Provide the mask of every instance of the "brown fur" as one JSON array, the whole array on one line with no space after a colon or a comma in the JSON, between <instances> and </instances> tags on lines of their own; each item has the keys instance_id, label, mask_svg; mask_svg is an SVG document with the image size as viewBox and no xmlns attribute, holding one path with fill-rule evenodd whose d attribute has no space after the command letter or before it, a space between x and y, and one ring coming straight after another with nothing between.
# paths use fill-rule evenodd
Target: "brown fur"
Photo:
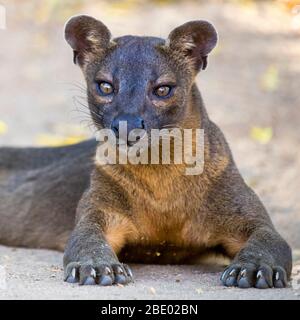
<instances>
[{"instance_id":1,"label":"brown fur","mask_svg":"<svg viewBox=\"0 0 300 320\"><path fill-rule=\"evenodd\" d=\"M67 244L64 256L65 281L92 284L110 285L114 283L127 283L133 279L129 267L119 262L118 257L127 261L150 263L190 263L212 251L221 253L233 259L232 264L223 272L222 283L231 286L266 288L286 286L291 270L291 252L289 247L276 231L264 207L256 195L244 182L237 169L226 141L221 131L209 118L195 82L196 72L207 67L207 56L216 44L217 38L216 32L212 25L204 21L192 21L173 30L167 40L128 36L111 40L109 31L102 23L88 16L73 17L66 25L66 39L74 51L75 62L82 68L87 83L89 106L96 128L108 128L115 117L127 113L133 117L142 116L148 130L173 125L178 128L204 129L204 169L202 174L193 176L184 175L185 165L136 165L128 164L100 165L97 152L92 165L91 160L95 152L95 144L91 142L68 148L37 151L41 160L35 160L27 165L22 162L24 151L6 150L0 154L1 172L7 181L0 185L0 195L5 195L1 210L1 241L5 244L48 247L60 249L67 235L75 225ZM148 89L154 73L159 75L155 85L161 85L161 81L177 82L172 95L167 99L159 99ZM100 95L95 84L99 81L113 81L116 76L120 77L113 95ZM11 162L15 154L21 161ZM9 191L17 186L17 191ZM75 220L74 213L78 201ZM15 219L13 224L9 217Z\"/></svg>"}]
</instances>

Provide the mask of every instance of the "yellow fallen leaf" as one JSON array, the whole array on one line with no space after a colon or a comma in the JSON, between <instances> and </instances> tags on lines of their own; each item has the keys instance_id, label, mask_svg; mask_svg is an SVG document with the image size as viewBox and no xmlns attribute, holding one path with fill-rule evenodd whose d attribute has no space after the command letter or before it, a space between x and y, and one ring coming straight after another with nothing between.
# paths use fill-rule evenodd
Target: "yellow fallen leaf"
<instances>
[{"instance_id":1,"label":"yellow fallen leaf","mask_svg":"<svg viewBox=\"0 0 300 320\"><path fill-rule=\"evenodd\" d=\"M59 267L58 267L54 266L56 267L51 267L50 270L52 272L60 272L63 270Z\"/></svg>"},{"instance_id":2,"label":"yellow fallen leaf","mask_svg":"<svg viewBox=\"0 0 300 320\"><path fill-rule=\"evenodd\" d=\"M275 91L278 89L279 83L279 73L278 68L274 65L270 65L266 70L262 76L261 81L261 85L264 90L269 91Z\"/></svg>"},{"instance_id":3,"label":"yellow fallen leaf","mask_svg":"<svg viewBox=\"0 0 300 320\"><path fill-rule=\"evenodd\" d=\"M156 293L156 292L155 288L151 287L150 286L149 290L154 296Z\"/></svg>"},{"instance_id":4,"label":"yellow fallen leaf","mask_svg":"<svg viewBox=\"0 0 300 320\"><path fill-rule=\"evenodd\" d=\"M153 0L154 3L160 5L164 6L162 5L168 5L172 3L172 0Z\"/></svg>"},{"instance_id":5,"label":"yellow fallen leaf","mask_svg":"<svg viewBox=\"0 0 300 320\"><path fill-rule=\"evenodd\" d=\"M111 2L110 5L111 8L117 11L128 12L134 8L137 4L137 1L135 0L125 0L121 1Z\"/></svg>"},{"instance_id":6,"label":"yellow fallen leaf","mask_svg":"<svg viewBox=\"0 0 300 320\"><path fill-rule=\"evenodd\" d=\"M202 294L203 292L204 291L200 288L196 288L198 289L195 289L198 294Z\"/></svg>"},{"instance_id":7,"label":"yellow fallen leaf","mask_svg":"<svg viewBox=\"0 0 300 320\"><path fill-rule=\"evenodd\" d=\"M238 3L241 7L243 7L244 10L253 11L257 8L256 3L255 1L251 0L239 0Z\"/></svg>"},{"instance_id":8,"label":"yellow fallen leaf","mask_svg":"<svg viewBox=\"0 0 300 320\"><path fill-rule=\"evenodd\" d=\"M250 135L252 139L261 143L262 144L267 144L271 140L273 135L273 131L271 127L252 127L251 130Z\"/></svg>"},{"instance_id":9,"label":"yellow fallen leaf","mask_svg":"<svg viewBox=\"0 0 300 320\"><path fill-rule=\"evenodd\" d=\"M0 134L5 134L7 131L7 124L3 121L0 120Z\"/></svg>"},{"instance_id":10,"label":"yellow fallen leaf","mask_svg":"<svg viewBox=\"0 0 300 320\"><path fill-rule=\"evenodd\" d=\"M74 144L82 141L86 139L86 136L81 135L75 136L64 136L49 134L39 134L36 139L36 143L41 146L47 146L52 147L68 145Z\"/></svg>"},{"instance_id":11,"label":"yellow fallen leaf","mask_svg":"<svg viewBox=\"0 0 300 320\"><path fill-rule=\"evenodd\" d=\"M292 10L295 6L300 5L300 1L298 0L278 0L278 2L283 4L288 10Z\"/></svg>"}]
</instances>

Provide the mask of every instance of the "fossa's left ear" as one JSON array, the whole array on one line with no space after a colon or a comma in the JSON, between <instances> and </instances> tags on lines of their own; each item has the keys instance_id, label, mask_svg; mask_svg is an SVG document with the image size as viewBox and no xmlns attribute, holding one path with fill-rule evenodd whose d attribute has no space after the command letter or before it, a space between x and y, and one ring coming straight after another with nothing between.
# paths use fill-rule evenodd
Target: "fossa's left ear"
<instances>
[{"instance_id":1,"label":"fossa's left ear","mask_svg":"<svg viewBox=\"0 0 300 320\"><path fill-rule=\"evenodd\" d=\"M211 50L216 46L218 37L216 30L212 24L206 21L200 20L188 22L174 29L170 34L168 38L168 44L171 50L176 51L193 62L196 70L205 69L207 65L207 57Z\"/></svg>"},{"instance_id":2,"label":"fossa's left ear","mask_svg":"<svg viewBox=\"0 0 300 320\"><path fill-rule=\"evenodd\" d=\"M110 32L106 26L100 21L92 17L85 15L81 15L72 17L68 20L65 26L65 38L68 43L74 51L74 63L78 64L82 67L86 63L94 59L101 58L105 50L109 45L111 36Z\"/></svg>"}]
</instances>

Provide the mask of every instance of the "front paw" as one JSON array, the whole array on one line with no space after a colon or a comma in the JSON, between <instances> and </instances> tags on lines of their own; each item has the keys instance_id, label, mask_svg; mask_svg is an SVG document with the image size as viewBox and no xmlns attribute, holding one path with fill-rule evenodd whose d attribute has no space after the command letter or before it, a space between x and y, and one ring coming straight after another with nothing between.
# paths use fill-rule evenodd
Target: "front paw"
<instances>
[{"instance_id":1,"label":"front paw","mask_svg":"<svg viewBox=\"0 0 300 320\"><path fill-rule=\"evenodd\" d=\"M98 263L88 263L70 262L65 268L65 272L64 281L71 283L75 283L77 282L81 285L93 285L110 286L114 284L121 284L123 285L133 281L132 273L130 269L127 265L119 263L112 264Z\"/></svg>"},{"instance_id":2,"label":"front paw","mask_svg":"<svg viewBox=\"0 0 300 320\"><path fill-rule=\"evenodd\" d=\"M227 267L224 271L221 277L221 280L224 285L229 287L233 286L241 288L248 288L253 287L261 289L272 288L272 287L279 288L283 288L287 286L287 274L285 270L280 266L276 266L272 267L268 265L264 264L260 265L256 265L251 263L234 263Z\"/></svg>"}]
</instances>

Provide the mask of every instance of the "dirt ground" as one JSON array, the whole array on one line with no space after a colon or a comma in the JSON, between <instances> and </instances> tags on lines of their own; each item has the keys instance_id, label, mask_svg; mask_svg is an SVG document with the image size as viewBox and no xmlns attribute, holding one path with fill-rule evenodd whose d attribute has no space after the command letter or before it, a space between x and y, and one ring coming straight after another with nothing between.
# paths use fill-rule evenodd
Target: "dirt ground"
<instances>
[{"instance_id":1,"label":"dirt ground","mask_svg":"<svg viewBox=\"0 0 300 320\"><path fill-rule=\"evenodd\" d=\"M221 128L227 138L238 166L246 181L258 193L268 210L276 227L292 246L295 265L294 278L300 279L300 203L299 199L300 181L300 97L299 93L300 69L300 10L280 6L274 2L259 1L259 6L252 1L199 1L109 1L24 1L5 0L7 29L0 32L0 145L53 145L70 143L93 135L89 119L81 105L84 83L80 71L72 63L72 52L63 39L62 32L65 20L71 15L82 13L93 15L102 20L111 30L114 36L127 34L150 35L166 37L171 30L178 25L192 19L205 19L213 22L219 33L219 46L210 57L208 69L199 75L197 80L210 116ZM133 266L136 276L136 283L125 288L80 288L62 283L61 254L50 251L0 248L1 265L7 268L7 290L0 290L0 298L66 298L119 299L155 298L236 299L272 299L298 298L296 289L258 291L223 288L218 281L219 273L199 266Z\"/></svg>"},{"instance_id":2,"label":"dirt ground","mask_svg":"<svg viewBox=\"0 0 300 320\"><path fill-rule=\"evenodd\" d=\"M223 287L220 283L221 268L209 266L170 266L148 265L131 265L135 278L135 282L126 286L101 287L97 286L80 286L76 284L69 284L62 281L62 254L56 252L45 250L13 249L0 246L0 258L1 264L6 266L6 275L7 281L5 289L0 287L0 299L100 299L108 299L112 300L121 299L196 299L232 299L236 300L243 299L286 299L293 300L300 299L300 288L274 289L261 290L257 289L240 289Z\"/></svg>"}]
</instances>

